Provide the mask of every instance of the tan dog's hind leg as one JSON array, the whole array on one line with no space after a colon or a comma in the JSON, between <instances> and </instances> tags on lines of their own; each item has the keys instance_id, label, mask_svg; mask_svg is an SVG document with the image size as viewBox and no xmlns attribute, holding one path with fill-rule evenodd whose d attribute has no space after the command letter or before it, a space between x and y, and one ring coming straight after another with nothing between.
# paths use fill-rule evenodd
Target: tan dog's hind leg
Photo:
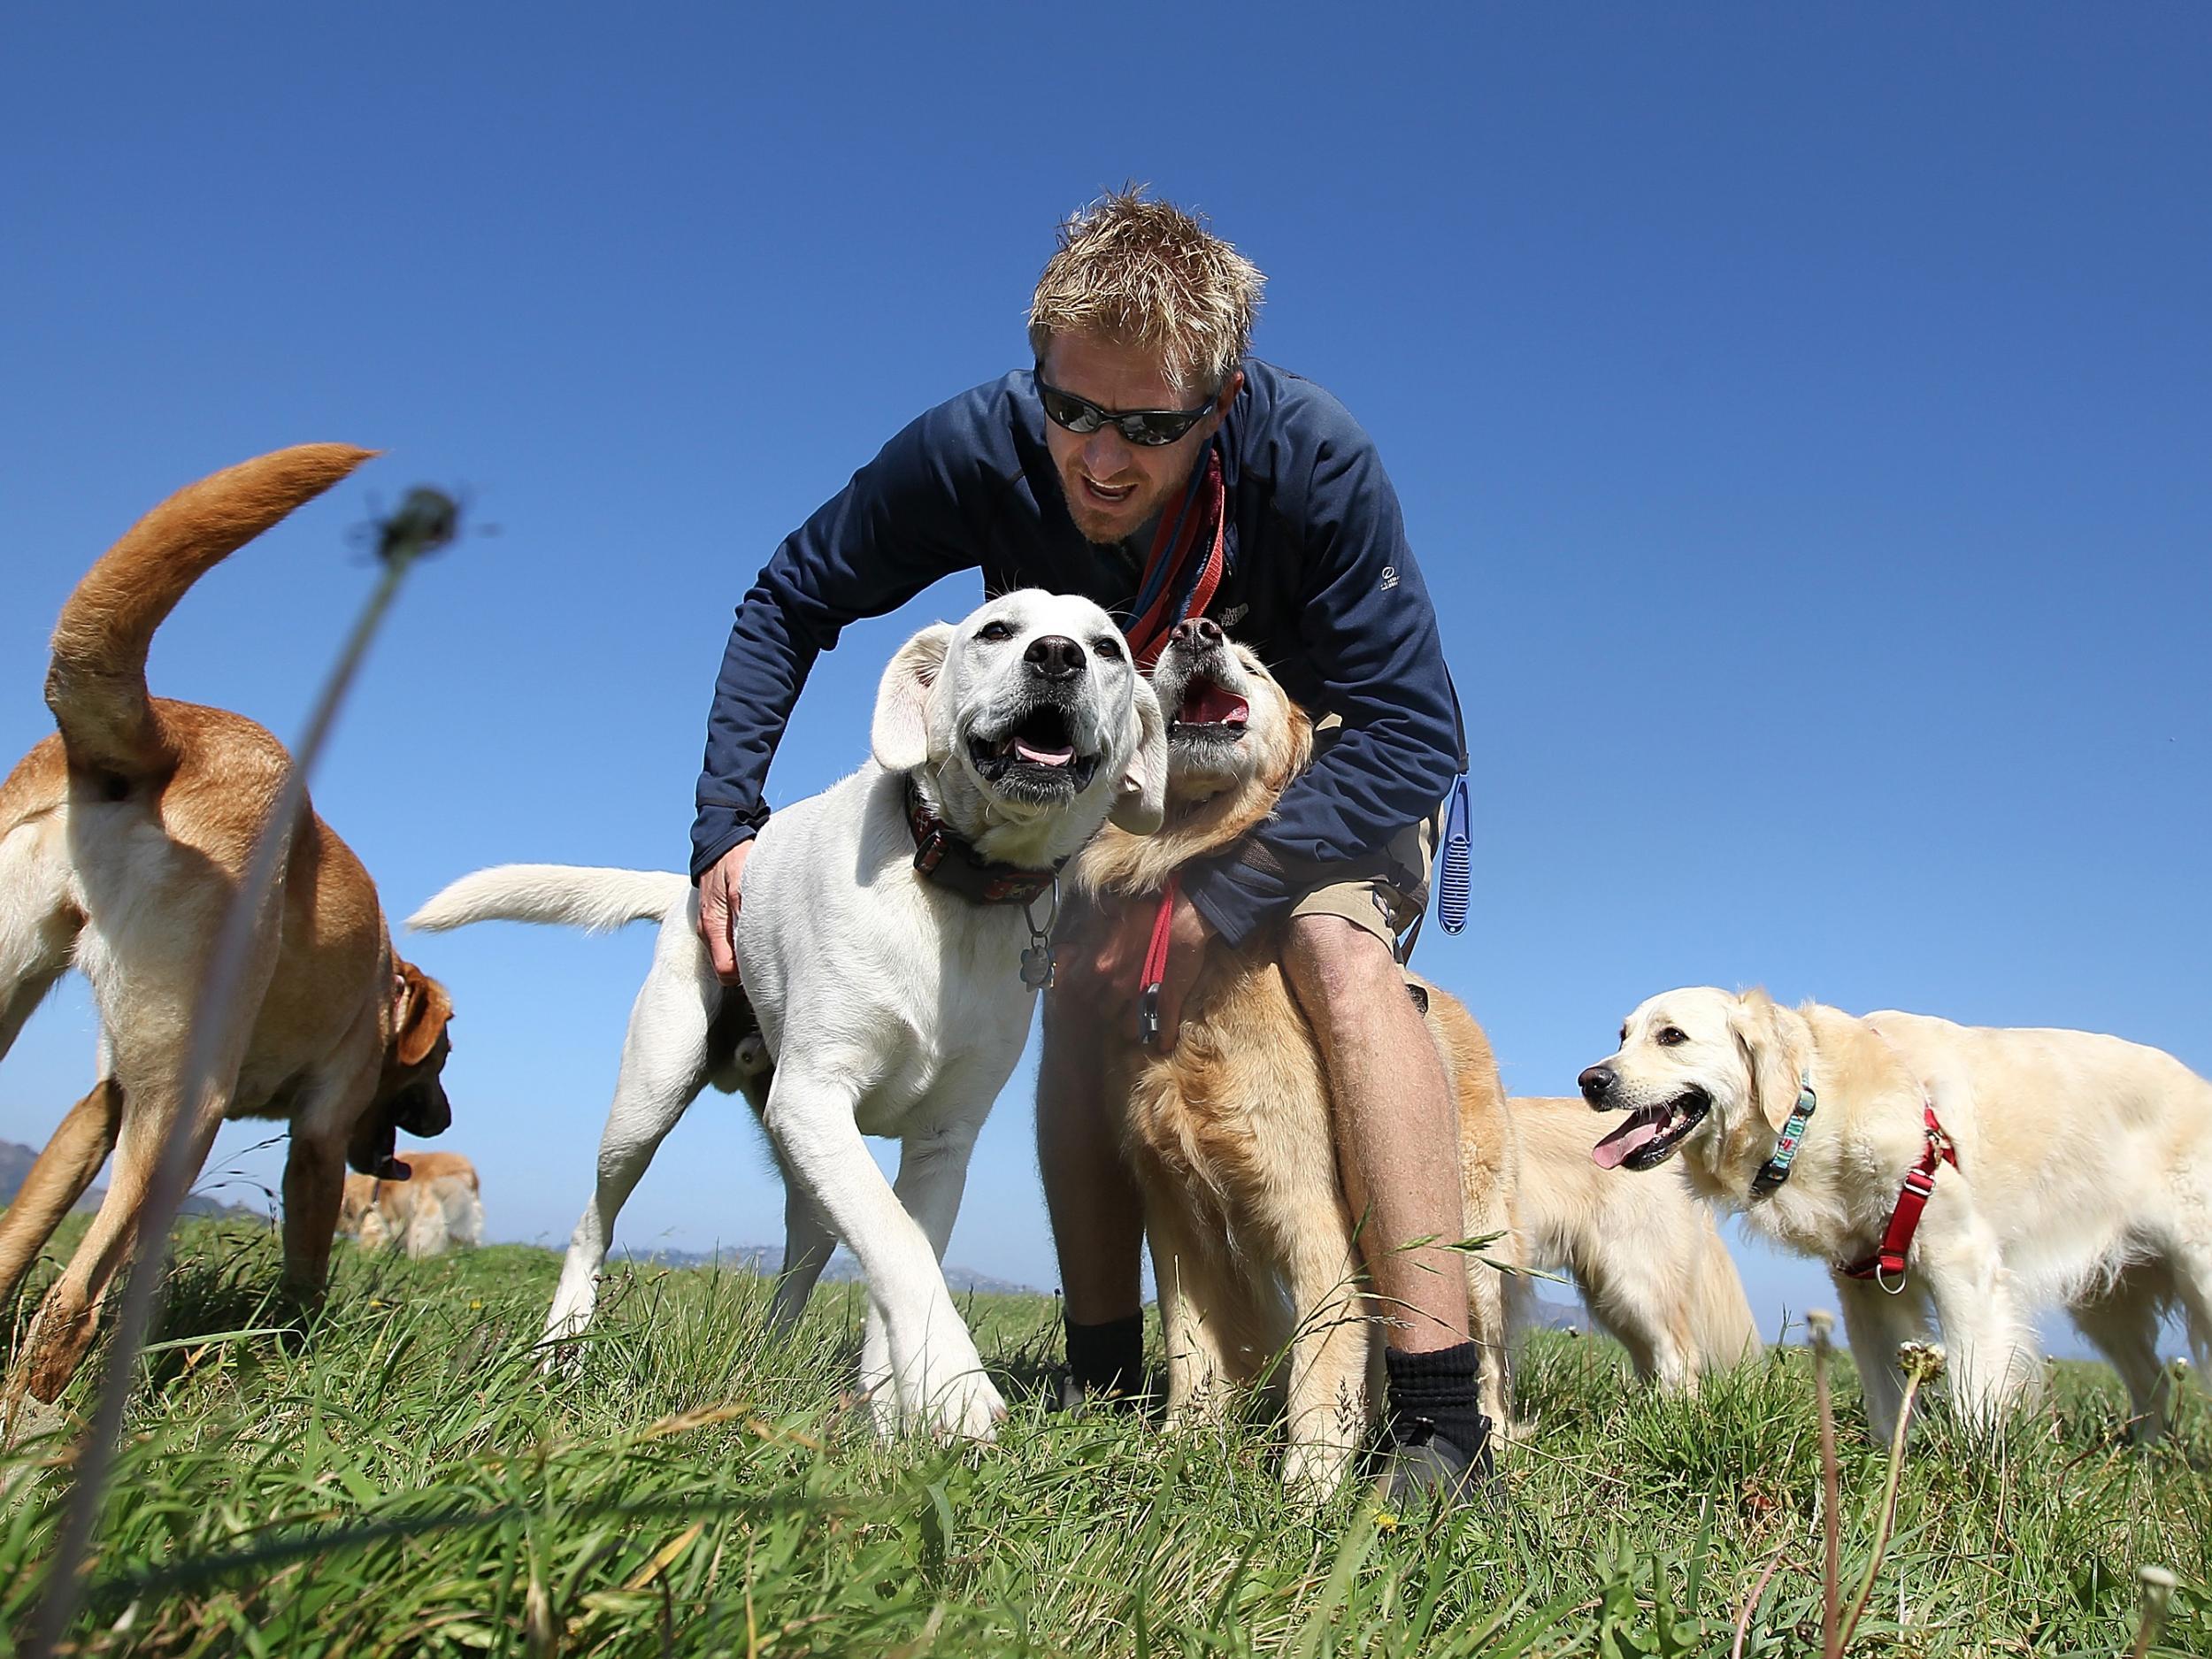
<instances>
[{"instance_id":1,"label":"tan dog's hind leg","mask_svg":"<svg viewBox=\"0 0 2212 1659\"><path fill-rule=\"evenodd\" d=\"M69 964L71 949L82 921L69 895L65 861L51 821L23 823L0 837L0 1056L4 1056L29 1016L50 991ZM12 778L3 798L17 783Z\"/></svg>"},{"instance_id":2,"label":"tan dog's hind leg","mask_svg":"<svg viewBox=\"0 0 2212 1659\"><path fill-rule=\"evenodd\" d=\"M142 1217L172 1113L178 1110L174 1088L139 1087L125 1084L134 1108L124 1124L111 1183L91 1225L65 1271L42 1301L26 1340L11 1398L24 1387L40 1403L53 1404L68 1384L93 1340L101 1305L116 1275L138 1246ZM196 1170L204 1164L227 1102L227 1092L215 1097L189 1128L188 1166Z\"/></svg>"},{"instance_id":3,"label":"tan dog's hind leg","mask_svg":"<svg viewBox=\"0 0 2212 1659\"><path fill-rule=\"evenodd\" d=\"M122 1090L112 1079L104 1079L76 1104L54 1133L0 1220L0 1309L11 1301L30 1266L60 1220L81 1197L114 1147L120 1121Z\"/></svg>"},{"instance_id":4,"label":"tan dog's hind leg","mask_svg":"<svg viewBox=\"0 0 2212 1659\"><path fill-rule=\"evenodd\" d=\"M1225 1420L1231 1388L1252 1369L1233 1360L1233 1352L1248 1345L1253 1333L1234 1328L1229 1310L1239 1298L1223 1295L1216 1280L1222 1269L1212 1258L1218 1247L1202 1242L1175 1202L1149 1202L1145 1225L1153 1258L1168 1376L1167 1421L1171 1428L1218 1425Z\"/></svg>"},{"instance_id":5,"label":"tan dog's hind leg","mask_svg":"<svg viewBox=\"0 0 2212 1659\"><path fill-rule=\"evenodd\" d=\"M1517 1242L1502 1194L1494 1189L1469 1194L1466 1224L1469 1239L1499 1234L1483 1256L1468 1260L1471 1337L1483 1351L1479 1405L1499 1435L1509 1439L1512 1432L1511 1332L1507 1308L1508 1275L1500 1266L1519 1266Z\"/></svg>"},{"instance_id":6,"label":"tan dog's hind leg","mask_svg":"<svg viewBox=\"0 0 2212 1659\"><path fill-rule=\"evenodd\" d=\"M2160 1311L2171 1284L2162 1263L2142 1263L2131 1266L2106 1294L2070 1309L2073 1323L2116 1370L2128 1392L2131 1410L2130 1438L2139 1442L2154 1441L2164 1433L2170 1404L2170 1377L2159 1360L2156 1346Z\"/></svg>"}]
</instances>

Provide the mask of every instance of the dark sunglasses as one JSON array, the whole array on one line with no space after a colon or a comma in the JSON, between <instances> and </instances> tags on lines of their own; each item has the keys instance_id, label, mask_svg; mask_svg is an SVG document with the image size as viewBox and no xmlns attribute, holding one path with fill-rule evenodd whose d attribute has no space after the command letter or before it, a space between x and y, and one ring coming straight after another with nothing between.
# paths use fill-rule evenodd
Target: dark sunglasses
<instances>
[{"instance_id":1,"label":"dark sunglasses","mask_svg":"<svg viewBox=\"0 0 2212 1659\"><path fill-rule=\"evenodd\" d=\"M1212 396L1191 410L1110 411L1047 383L1039 373L1035 383L1045 413L1055 424L1075 434L1089 434L1110 424L1131 444L1158 448L1179 441L1214 407Z\"/></svg>"}]
</instances>

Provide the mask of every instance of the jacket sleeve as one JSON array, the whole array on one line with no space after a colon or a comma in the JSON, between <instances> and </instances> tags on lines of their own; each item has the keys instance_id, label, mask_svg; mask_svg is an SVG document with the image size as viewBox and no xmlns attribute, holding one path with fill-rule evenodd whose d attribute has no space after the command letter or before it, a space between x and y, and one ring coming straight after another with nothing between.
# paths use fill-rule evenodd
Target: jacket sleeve
<instances>
[{"instance_id":1,"label":"jacket sleeve","mask_svg":"<svg viewBox=\"0 0 2212 1659\"><path fill-rule=\"evenodd\" d=\"M1338 715L1344 731L1282 796L1276 814L1229 856L1195 872L1185 885L1196 908L1219 935L1235 945L1314 887L1363 872L1399 831L1430 817L1466 762L1459 715L1428 590L1407 544L1399 502L1370 440L1346 416L1319 441L1303 489L1278 491L1286 532L1306 552L1301 626L1310 664L1324 687L1317 711Z\"/></svg>"},{"instance_id":2,"label":"jacket sleeve","mask_svg":"<svg viewBox=\"0 0 2212 1659\"><path fill-rule=\"evenodd\" d=\"M963 522L962 486L976 470L975 411L955 403L926 413L899 434L833 498L780 545L737 609L709 714L703 765L697 784L689 870L695 879L766 822L766 773L795 701L818 654L833 647L847 622L892 611L943 574L977 564L979 545Z\"/></svg>"}]
</instances>

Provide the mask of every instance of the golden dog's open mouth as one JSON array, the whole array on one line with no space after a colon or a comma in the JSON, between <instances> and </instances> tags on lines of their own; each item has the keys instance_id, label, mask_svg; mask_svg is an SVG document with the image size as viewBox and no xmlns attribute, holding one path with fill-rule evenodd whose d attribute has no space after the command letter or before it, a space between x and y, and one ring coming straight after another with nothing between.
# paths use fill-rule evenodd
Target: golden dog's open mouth
<instances>
[{"instance_id":1,"label":"golden dog's open mouth","mask_svg":"<svg viewBox=\"0 0 2212 1659\"><path fill-rule=\"evenodd\" d=\"M1202 674L1194 674L1187 683L1171 727L1200 734L1241 738L1248 723L1249 707L1246 699L1229 691Z\"/></svg>"},{"instance_id":2,"label":"golden dog's open mouth","mask_svg":"<svg viewBox=\"0 0 2212 1659\"><path fill-rule=\"evenodd\" d=\"M1638 1109L1629 1114L1625 1122L1592 1148L1593 1161L1604 1169L1624 1167L1639 1171L1649 1170L1664 1162L1708 1115L1712 1102L1702 1089L1694 1088L1671 1101Z\"/></svg>"}]
</instances>

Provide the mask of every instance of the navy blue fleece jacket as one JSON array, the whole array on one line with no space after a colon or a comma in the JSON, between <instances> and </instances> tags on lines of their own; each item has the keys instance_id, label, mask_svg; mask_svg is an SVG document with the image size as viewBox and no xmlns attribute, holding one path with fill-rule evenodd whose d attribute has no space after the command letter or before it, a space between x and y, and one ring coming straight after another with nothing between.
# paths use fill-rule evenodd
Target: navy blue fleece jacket
<instances>
[{"instance_id":1,"label":"navy blue fleece jacket","mask_svg":"<svg viewBox=\"0 0 2212 1659\"><path fill-rule=\"evenodd\" d=\"M1314 383L1248 357L1243 385L1217 434L1226 495L1225 573L1208 613L1262 657L1291 695L1311 711L1336 713L1346 732L1284 795L1278 814L1235 855L1187 872L1186 891L1215 931L1234 944L1348 861L1371 858L1400 828L1427 817L1466 763L1458 711L1427 590L1406 541L1399 503L1371 441L1336 400ZM766 820L764 791L771 759L812 662L852 619L889 612L945 573L978 567L988 594L1026 586L1089 595L1126 626L1136 580L1118 551L1088 544L1072 524L1048 451L1033 374L1025 370L975 388L922 414L776 550L738 609L710 710L690 867L695 879Z\"/></svg>"}]
</instances>

